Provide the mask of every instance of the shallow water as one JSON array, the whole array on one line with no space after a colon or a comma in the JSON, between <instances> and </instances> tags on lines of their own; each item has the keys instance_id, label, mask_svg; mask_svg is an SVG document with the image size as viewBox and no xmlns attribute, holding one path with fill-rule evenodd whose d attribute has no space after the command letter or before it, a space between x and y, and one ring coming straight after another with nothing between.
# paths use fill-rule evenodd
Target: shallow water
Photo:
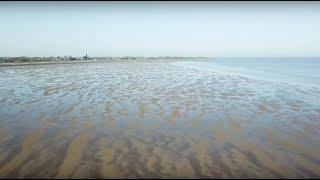
<instances>
[{"instance_id":1,"label":"shallow water","mask_svg":"<svg viewBox=\"0 0 320 180\"><path fill-rule=\"evenodd\" d=\"M177 62L175 64L191 67L195 67L200 68L206 70L210 70L221 73L225 74L238 75L255 79L275 82L288 83L290 84L308 87L315 87L320 88L320 58L218 58L214 60L199 61Z\"/></svg>"},{"instance_id":2,"label":"shallow water","mask_svg":"<svg viewBox=\"0 0 320 180\"><path fill-rule=\"evenodd\" d=\"M320 89L313 87L308 88L284 83L276 83L181 66L164 62L102 62L94 63L59 65L47 65L0 67L0 177L21 178L59 178L63 177L68 178L171 178L245 177L256 178L309 178L320 177L320 105L314 102L320 98Z\"/></svg>"}]
</instances>

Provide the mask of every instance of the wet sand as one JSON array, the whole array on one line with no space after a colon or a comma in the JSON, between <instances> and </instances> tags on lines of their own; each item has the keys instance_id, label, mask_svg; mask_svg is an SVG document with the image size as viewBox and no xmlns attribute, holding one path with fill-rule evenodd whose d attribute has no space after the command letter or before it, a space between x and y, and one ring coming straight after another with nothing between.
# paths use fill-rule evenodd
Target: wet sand
<instances>
[{"instance_id":1,"label":"wet sand","mask_svg":"<svg viewBox=\"0 0 320 180\"><path fill-rule=\"evenodd\" d=\"M120 62L106 62L59 64L0 67L0 178L215 178L320 178L320 106L314 101L320 98L320 90L315 88L305 89L292 85L259 81L242 77L227 75L174 65L168 62L152 62L148 61Z\"/></svg>"}]
</instances>

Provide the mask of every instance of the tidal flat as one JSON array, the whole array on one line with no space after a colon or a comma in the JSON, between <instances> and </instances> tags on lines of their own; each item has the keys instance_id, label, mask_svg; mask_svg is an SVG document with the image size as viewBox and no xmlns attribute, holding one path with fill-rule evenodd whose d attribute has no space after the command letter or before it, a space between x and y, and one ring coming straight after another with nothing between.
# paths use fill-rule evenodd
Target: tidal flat
<instances>
[{"instance_id":1,"label":"tidal flat","mask_svg":"<svg viewBox=\"0 0 320 180\"><path fill-rule=\"evenodd\" d=\"M320 178L320 104L320 88L302 88L295 85L271 82L181 66L165 61L153 62L149 61L119 62L108 62L80 63L0 67L0 178Z\"/></svg>"}]
</instances>

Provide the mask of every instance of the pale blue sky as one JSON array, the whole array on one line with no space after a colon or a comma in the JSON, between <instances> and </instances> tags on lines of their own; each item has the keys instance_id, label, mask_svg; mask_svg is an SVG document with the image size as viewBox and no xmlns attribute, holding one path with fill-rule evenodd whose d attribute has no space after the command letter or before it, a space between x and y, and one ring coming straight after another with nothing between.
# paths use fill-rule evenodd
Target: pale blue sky
<instances>
[{"instance_id":1,"label":"pale blue sky","mask_svg":"<svg viewBox=\"0 0 320 180\"><path fill-rule=\"evenodd\" d=\"M0 56L53 56L62 55L83 56L86 50L90 56L163 56L167 55L186 56L209 56L213 57L232 56L320 56L320 2L238 2L0 2Z\"/></svg>"}]
</instances>

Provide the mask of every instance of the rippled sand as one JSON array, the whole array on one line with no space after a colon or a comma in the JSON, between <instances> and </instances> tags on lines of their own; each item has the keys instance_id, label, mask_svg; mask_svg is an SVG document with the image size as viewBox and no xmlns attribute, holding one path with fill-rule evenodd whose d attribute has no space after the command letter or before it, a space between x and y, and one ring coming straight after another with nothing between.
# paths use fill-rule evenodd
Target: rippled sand
<instances>
[{"instance_id":1,"label":"rippled sand","mask_svg":"<svg viewBox=\"0 0 320 180\"><path fill-rule=\"evenodd\" d=\"M101 62L99 63L42 65L7 67L0 67L0 178L167 178L247 178L320 178L320 106L316 102L320 97L320 89L307 89L292 85L272 83L178 66L165 62Z\"/></svg>"}]
</instances>

